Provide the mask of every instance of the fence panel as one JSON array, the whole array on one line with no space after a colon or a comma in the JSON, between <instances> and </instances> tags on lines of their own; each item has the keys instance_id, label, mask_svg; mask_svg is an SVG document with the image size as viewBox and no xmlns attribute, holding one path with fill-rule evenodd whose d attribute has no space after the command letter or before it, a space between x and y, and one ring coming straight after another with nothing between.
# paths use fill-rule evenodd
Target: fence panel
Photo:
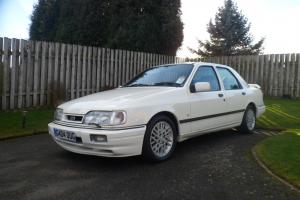
<instances>
[{"instance_id":1,"label":"fence panel","mask_svg":"<svg viewBox=\"0 0 300 200\"><path fill-rule=\"evenodd\" d=\"M209 62L218 63L226 65L231 66L238 71L245 80L250 83L256 83L260 85L265 95L270 96L276 96L280 97L285 96L295 98L300 98L300 54L274 54L270 55L238 56L232 56L226 57L226 56L207 58L203 61ZM178 58L176 62L178 62Z\"/></svg>"},{"instance_id":2,"label":"fence panel","mask_svg":"<svg viewBox=\"0 0 300 200\"><path fill-rule=\"evenodd\" d=\"M121 85L125 83L134 76L152 66L170 63L182 63L186 59L171 56L140 52L93 47L37 41L29 41L16 39L0 38L0 102L2 110L29 107L49 105L60 99L61 101L80 97L85 95ZM243 56L227 56L207 58L206 61L223 64L231 66L235 69L250 83L256 83L261 85L265 95L274 96L289 96L295 98L300 98L300 54L273 54L275 55Z\"/></svg>"}]
</instances>

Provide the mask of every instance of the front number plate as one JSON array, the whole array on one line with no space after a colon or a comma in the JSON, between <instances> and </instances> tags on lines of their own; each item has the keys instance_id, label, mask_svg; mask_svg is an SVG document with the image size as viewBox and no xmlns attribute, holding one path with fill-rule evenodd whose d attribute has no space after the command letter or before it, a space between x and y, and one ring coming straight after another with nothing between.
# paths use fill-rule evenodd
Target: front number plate
<instances>
[{"instance_id":1,"label":"front number plate","mask_svg":"<svg viewBox=\"0 0 300 200\"><path fill-rule=\"evenodd\" d=\"M65 140L72 142L76 142L76 136L74 132L66 131L67 130L62 130L54 128L54 133L55 137Z\"/></svg>"}]
</instances>

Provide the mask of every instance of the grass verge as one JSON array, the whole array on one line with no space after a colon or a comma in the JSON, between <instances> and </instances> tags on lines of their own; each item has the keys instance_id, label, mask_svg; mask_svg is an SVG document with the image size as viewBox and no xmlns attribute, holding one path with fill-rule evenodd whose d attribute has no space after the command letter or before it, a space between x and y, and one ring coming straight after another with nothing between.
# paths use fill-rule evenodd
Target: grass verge
<instances>
[{"instance_id":1,"label":"grass verge","mask_svg":"<svg viewBox=\"0 0 300 200\"><path fill-rule=\"evenodd\" d=\"M265 102L266 108L266 112L259 118L258 123L258 127L260 127L266 129L279 130L296 129L300 129L300 100L278 99L266 99Z\"/></svg>"},{"instance_id":2,"label":"grass verge","mask_svg":"<svg viewBox=\"0 0 300 200\"><path fill-rule=\"evenodd\" d=\"M0 139L14 138L15 137L35 134L43 132L47 132L47 125L53 118L53 114L54 110L51 108L42 108L40 109L29 109L25 111L27 111L26 118L26 124L25 128L22 128L22 110L13 111L1 112L0 115Z\"/></svg>"},{"instance_id":3,"label":"grass verge","mask_svg":"<svg viewBox=\"0 0 300 200\"><path fill-rule=\"evenodd\" d=\"M266 129L278 130L282 130L281 134L268 138L264 140L257 144L254 148L256 154L259 159L275 174L299 188L300 188L300 100L274 99L266 99L265 103L267 107L267 109L263 116L258 120L259 127Z\"/></svg>"},{"instance_id":4,"label":"grass verge","mask_svg":"<svg viewBox=\"0 0 300 200\"><path fill-rule=\"evenodd\" d=\"M291 183L296 186L300 188L300 131L290 132L289 131L276 136L274 136L264 140L255 146L255 151L260 160L272 171L277 175Z\"/></svg>"}]
</instances>

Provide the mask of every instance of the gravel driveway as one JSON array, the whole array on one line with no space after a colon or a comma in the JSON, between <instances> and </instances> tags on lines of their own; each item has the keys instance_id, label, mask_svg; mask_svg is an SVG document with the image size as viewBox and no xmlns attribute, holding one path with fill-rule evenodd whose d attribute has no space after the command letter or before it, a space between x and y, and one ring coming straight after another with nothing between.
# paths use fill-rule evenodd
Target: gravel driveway
<instances>
[{"instance_id":1,"label":"gravel driveway","mask_svg":"<svg viewBox=\"0 0 300 200\"><path fill-rule=\"evenodd\" d=\"M123 158L105 158L73 154L66 151L57 146L47 134L32 136L4 141L0 141L0 199L28 199L32 200L39 199L123 199L137 200L150 199L195 199L212 200L216 199L229 200L236 199L241 200L254 199L262 200L266 199L287 200L300 199L299 195L268 175L253 159L250 150L255 144L266 136L262 134L245 135L239 134L234 131L224 131L202 136L183 142L178 145L174 155L170 160L158 164L148 163L139 157Z\"/></svg>"}]
</instances>

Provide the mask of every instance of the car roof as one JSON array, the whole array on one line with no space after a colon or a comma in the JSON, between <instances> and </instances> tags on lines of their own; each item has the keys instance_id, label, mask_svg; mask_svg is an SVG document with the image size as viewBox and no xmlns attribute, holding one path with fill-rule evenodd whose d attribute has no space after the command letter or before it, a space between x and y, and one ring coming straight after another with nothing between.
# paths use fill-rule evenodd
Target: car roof
<instances>
[{"instance_id":1,"label":"car roof","mask_svg":"<svg viewBox=\"0 0 300 200\"><path fill-rule=\"evenodd\" d=\"M194 64L194 66L198 66L196 67L203 65L211 65L221 67L232 69L232 68L226 65L221 64L217 63L203 62L187 62L183 63L177 63L180 64Z\"/></svg>"},{"instance_id":2,"label":"car roof","mask_svg":"<svg viewBox=\"0 0 300 200\"><path fill-rule=\"evenodd\" d=\"M232 68L226 65L216 63L204 62L184 62L180 63L176 63L162 64L157 66L173 65L189 64L192 64L196 67L203 65L211 65L215 66L222 67L230 69L232 69Z\"/></svg>"},{"instance_id":3,"label":"car roof","mask_svg":"<svg viewBox=\"0 0 300 200\"><path fill-rule=\"evenodd\" d=\"M228 66L221 64L217 63L205 62L196 62L193 64L198 66L203 65L216 65L224 67L228 67Z\"/></svg>"}]
</instances>

